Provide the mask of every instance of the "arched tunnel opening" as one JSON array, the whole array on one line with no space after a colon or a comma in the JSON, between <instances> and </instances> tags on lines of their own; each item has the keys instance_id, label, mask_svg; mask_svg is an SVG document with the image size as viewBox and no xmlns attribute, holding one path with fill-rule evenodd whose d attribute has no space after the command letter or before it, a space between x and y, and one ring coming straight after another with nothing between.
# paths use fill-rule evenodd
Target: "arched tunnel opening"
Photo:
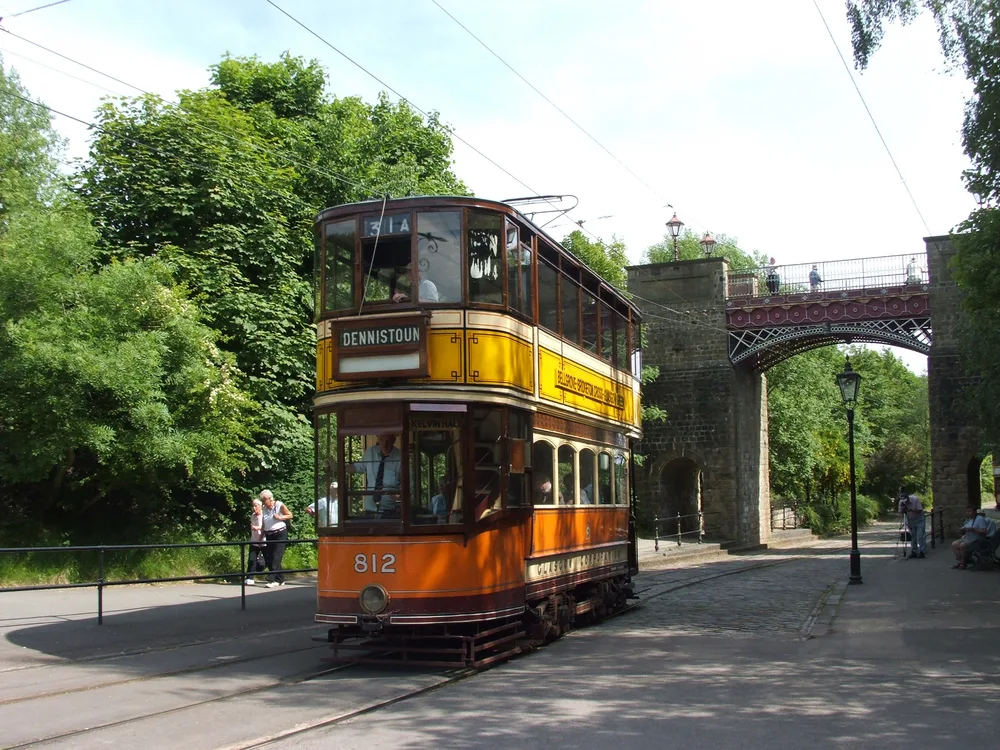
<instances>
[{"instance_id":1,"label":"arched tunnel opening","mask_svg":"<svg viewBox=\"0 0 1000 750\"><path fill-rule=\"evenodd\" d=\"M661 469L659 479L658 515L660 519L660 534L667 536L677 533L679 514L680 518L680 531L688 540L696 540L700 524L698 513L701 509L702 487L702 473L699 465L689 458L680 458L669 461Z\"/></svg>"}]
</instances>

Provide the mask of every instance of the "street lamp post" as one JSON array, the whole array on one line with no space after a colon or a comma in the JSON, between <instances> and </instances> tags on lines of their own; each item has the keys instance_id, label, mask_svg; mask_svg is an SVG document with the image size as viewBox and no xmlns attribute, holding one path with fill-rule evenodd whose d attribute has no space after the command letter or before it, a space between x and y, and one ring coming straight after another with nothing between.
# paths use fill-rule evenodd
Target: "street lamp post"
<instances>
[{"instance_id":1,"label":"street lamp post","mask_svg":"<svg viewBox=\"0 0 1000 750\"><path fill-rule=\"evenodd\" d=\"M711 257L717 243L715 239L707 231L704 236L700 241L700 244L706 256L707 257Z\"/></svg>"},{"instance_id":2,"label":"street lamp post","mask_svg":"<svg viewBox=\"0 0 1000 750\"><path fill-rule=\"evenodd\" d=\"M862 584L860 553L857 541L857 517L856 484L854 449L854 409L856 404L861 379L861 375L853 371L848 357L843 371L837 375L836 379L841 392L843 402L847 411L849 434L850 507L851 515L851 536L850 569L849 584Z\"/></svg>"},{"instance_id":3,"label":"street lamp post","mask_svg":"<svg viewBox=\"0 0 1000 750\"><path fill-rule=\"evenodd\" d=\"M673 258L674 262L679 261L678 238L681 230L684 224L677 216L675 212L671 220L666 223L669 233L673 240Z\"/></svg>"}]
</instances>

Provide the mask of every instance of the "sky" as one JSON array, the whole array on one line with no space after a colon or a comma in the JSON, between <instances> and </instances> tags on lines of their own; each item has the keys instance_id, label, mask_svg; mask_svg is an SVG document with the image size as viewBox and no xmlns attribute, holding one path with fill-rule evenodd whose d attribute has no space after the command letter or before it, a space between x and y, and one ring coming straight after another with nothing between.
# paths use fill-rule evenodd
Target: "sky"
<instances>
[{"instance_id":1,"label":"sky","mask_svg":"<svg viewBox=\"0 0 1000 750\"><path fill-rule=\"evenodd\" d=\"M273 0L277 5L371 73L423 111L435 110L455 132L454 170L478 196L500 200L534 194L574 195L578 208L549 226L556 238L579 226L598 237L624 240L632 262L641 262L644 249L662 238L674 211L692 232L729 235L743 248L774 256L780 265L922 252L924 236L945 234L966 217L976 204L962 186L961 122L969 87L960 74L948 74L930 19L891 28L866 72L851 71L878 128L878 133L836 49L853 62L843 0L687 0L622 0L612 3L589 0L365 0ZM56 109L89 122L102 96L136 94L125 83L173 100L177 90L208 86L208 68L226 53L276 60L283 51L320 61L328 71L330 94L375 99L385 86L264 0L72 0L17 16L48 0L0 0L0 52L34 96ZM69 139L68 156L86 156L87 128L57 116L54 124ZM117 83L15 37L13 33L121 80ZM910 367L921 372L926 358L905 354Z\"/></svg>"}]
</instances>

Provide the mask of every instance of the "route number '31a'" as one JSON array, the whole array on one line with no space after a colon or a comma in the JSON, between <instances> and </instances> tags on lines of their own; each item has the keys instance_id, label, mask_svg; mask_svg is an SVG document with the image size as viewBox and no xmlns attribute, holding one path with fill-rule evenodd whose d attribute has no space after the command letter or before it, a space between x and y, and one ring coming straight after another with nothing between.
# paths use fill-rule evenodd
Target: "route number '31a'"
<instances>
[{"instance_id":1,"label":"route number '31a'","mask_svg":"<svg viewBox=\"0 0 1000 750\"><path fill-rule=\"evenodd\" d=\"M376 554L367 555L360 553L354 557L354 569L356 573L383 573L387 574L396 572L395 568L396 558L394 554L386 553L380 556Z\"/></svg>"}]
</instances>

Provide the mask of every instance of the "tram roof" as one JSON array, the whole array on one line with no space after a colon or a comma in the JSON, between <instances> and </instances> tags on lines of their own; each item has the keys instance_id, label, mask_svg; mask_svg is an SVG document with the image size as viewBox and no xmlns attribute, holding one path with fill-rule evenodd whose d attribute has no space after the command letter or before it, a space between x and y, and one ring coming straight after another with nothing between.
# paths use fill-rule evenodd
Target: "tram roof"
<instances>
[{"instance_id":1,"label":"tram roof","mask_svg":"<svg viewBox=\"0 0 1000 750\"><path fill-rule=\"evenodd\" d=\"M582 260L516 208L504 202L469 196L427 195L401 198L390 198L385 201L386 210L391 206L395 209L409 208L454 206L458 207L491 209L515 216L539 235L545 237L558 252L578 262L583 270L593 276L600 284L637 313L639 309L622 291L594 271ZM318 214L315 223L320 223L346 215L373 210L382 210L383 199L373 199L371 200L339 205L325 209Z\"/></svg>"}]
</instances>

